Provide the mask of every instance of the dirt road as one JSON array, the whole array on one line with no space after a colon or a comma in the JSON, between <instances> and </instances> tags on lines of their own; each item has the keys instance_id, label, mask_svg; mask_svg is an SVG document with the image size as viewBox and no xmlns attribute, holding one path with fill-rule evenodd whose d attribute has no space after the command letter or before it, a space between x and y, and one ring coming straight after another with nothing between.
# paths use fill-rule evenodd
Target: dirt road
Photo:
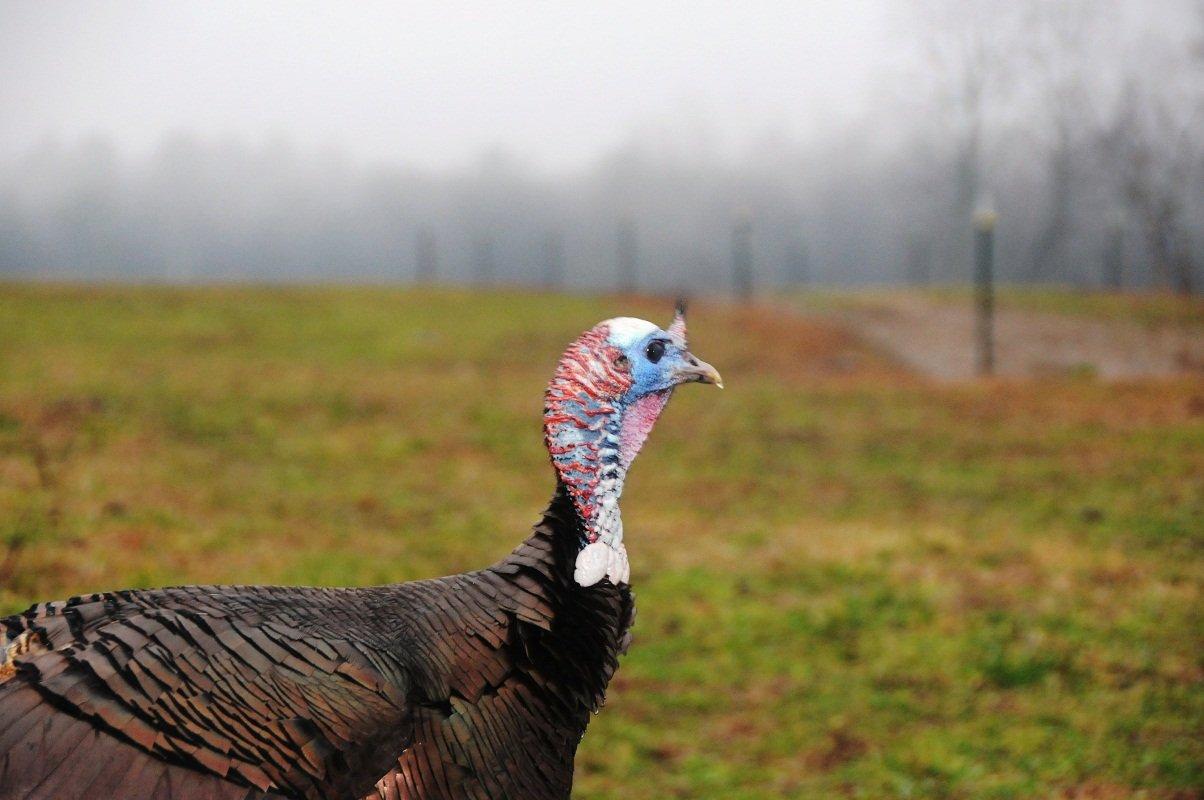
<instances>
[{"instance_id":1,"label":"dirt road","mask_svg":"<svg viewBox=\"0 0 1204 800\"><path fill-rule=\"evenodd\" d=\"M1204 329L1194 324L1145 325L1122 319L1106 319L1002 307L998 309L995 322L996 373L1005 376L1032 376L1084 372L1112 380L1189 373L1204 375ZM889 352L905 364L925 374L942 379L960 379L975 376L976 365L973 310L969 302L960 303L911 295L902 295L868 299L830 313L871 343Z\"/></svg>"}]
</instances>

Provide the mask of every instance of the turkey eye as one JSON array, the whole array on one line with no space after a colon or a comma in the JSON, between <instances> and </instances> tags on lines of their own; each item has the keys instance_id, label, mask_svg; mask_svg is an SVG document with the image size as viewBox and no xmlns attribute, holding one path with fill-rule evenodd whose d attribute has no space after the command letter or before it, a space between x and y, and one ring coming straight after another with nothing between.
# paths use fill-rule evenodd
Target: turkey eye
<instances>
[{"instance_id":1,"label":"turkey eye","mask_svg":"<svg viewBox=\"0 0 1204 800\"><path fill-rule=\"evenodd\" d=\"M665 350L665 343L659 340L655 340L648 345L646 349L646 356L651 363L656 363L663 357Z\"/></svg>"}]
</instances>

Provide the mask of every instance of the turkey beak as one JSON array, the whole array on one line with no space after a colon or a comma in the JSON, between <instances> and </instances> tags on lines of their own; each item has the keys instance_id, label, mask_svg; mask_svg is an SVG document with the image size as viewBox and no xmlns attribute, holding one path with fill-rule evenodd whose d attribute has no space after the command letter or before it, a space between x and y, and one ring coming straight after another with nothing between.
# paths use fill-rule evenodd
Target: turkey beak
<instances>
[{"instance_id":1,"label":"turkey beak","mask_svg":"<svg viewBox=\"0 0 1204 800\"><path fill-rule=\"evenodd\" d=\"M724 388L720 373L711 365L697 358L687 351L683 356L681 365L674 370L674 379L676 383L698 382L708 384L713 384L720 388Z\"/></svg>"}]
</instances>

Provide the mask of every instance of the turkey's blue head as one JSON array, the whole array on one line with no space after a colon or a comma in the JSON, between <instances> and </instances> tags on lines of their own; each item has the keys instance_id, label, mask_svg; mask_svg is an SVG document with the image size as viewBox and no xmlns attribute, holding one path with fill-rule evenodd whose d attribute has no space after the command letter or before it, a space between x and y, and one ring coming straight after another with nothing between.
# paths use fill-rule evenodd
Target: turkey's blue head
<instances>
[{"instance_id":1,"label":"turkey's blue head","mask_svg":"<svg viewBox=\"0 0 1204 800\"><path fill-rule=\"evenodd\" d=\"M681 305L667 330L641 319L622 317L603 321L573 341L562 357L545 396L545 440L560 479L571 497L581 520L581 546L574 577L582 586L590 586L607 576L615 585L630 579L618 503L627 471L676 386L690 381L723 385L716 369L692 355L687 346L684 310Z\"/></svg>"}]
</instances>

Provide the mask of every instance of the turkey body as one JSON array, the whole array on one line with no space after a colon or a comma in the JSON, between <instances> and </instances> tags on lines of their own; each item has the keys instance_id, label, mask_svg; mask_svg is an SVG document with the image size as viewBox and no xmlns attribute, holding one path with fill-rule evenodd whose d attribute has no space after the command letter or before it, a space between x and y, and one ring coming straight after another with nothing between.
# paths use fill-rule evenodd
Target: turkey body
<instances>
[{"instance_id":1,"label":"turkey body","mask_svg":"<svg viewBox=\"0 0 1204 800\"><path fill-rule=\"evenodd\" d=\"M105 593L42 604L0 622L0 652L8 654L0 670L0 800L62 800L92 798L249 800L255 798L501 799L546 800L570 797L575 750L628 642L634 607L629 588L606 581L584 588L571 577L584 532L562 484L540 522L512 554L488 569L445 578L361 589L199 586Z\"/></svg>"}]
</instances>

